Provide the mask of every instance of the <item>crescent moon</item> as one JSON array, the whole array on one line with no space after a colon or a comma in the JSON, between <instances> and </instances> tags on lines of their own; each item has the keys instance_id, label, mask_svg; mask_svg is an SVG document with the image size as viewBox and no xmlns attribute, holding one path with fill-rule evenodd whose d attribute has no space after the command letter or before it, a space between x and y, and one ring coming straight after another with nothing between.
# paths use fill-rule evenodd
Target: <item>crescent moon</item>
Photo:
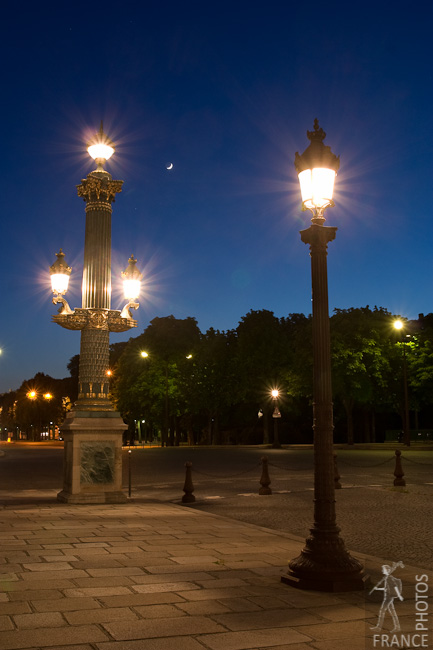
<instances>
[{"instance_id":1,"label":"crescent moon","mask_svg":"<svg viewBox=\"0 0 433 650\"><path fill-rule=\"evenodd\" d=\"M166 165L166 169L169 170L173 169L173 163L169 163Z\"/></svg>"}]
</instances>

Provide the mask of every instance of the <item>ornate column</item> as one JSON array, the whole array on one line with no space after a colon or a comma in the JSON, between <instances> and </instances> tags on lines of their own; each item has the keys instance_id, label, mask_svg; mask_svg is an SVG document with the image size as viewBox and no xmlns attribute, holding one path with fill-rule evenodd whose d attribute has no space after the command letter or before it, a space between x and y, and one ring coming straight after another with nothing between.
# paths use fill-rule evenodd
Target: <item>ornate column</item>
<instances>
[{"instance_id":1,"label":"ornate column","mask_svg":"<svg viewBox=\"0 0 433 650\"><path fill-rule=\"evenodd\" d=\"M78 399L61 428L61 432L65 441L63 490L57 495L60 501L71 503L115 503L127 501L122 491L122 444L123 432L127 428L119 414L115 412L109 398L109 384L107 372L109 368L109 333L125 331L137 325L127 308L122 312L111 309L111 206L122 187L123 181L115 180L102 167L103 159L97 159L98 169L92 172L77 186L78 194L86 203L86 218L82 298L82 308L72 312L64 299L54 300L63 303L63 307L53 320L64 328L81 331ZM104 135L101 124L100 139ZM127 306L139 306L136 302Z\"/></svg>"}]
</instances>

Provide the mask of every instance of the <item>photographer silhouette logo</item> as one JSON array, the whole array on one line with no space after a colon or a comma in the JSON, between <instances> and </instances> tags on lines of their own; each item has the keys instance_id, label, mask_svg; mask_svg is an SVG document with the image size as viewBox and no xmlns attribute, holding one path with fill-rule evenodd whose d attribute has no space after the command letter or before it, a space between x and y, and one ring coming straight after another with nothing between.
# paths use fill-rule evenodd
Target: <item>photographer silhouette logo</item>
<instances>
[{"instance_id":1,"label":"photographer silhouette logo","mask_svg":"<svg viewBox=\"0 0 433 650\"><path fill-rule=\"evenodd\" d=\"M393 575L397 568L406 568L400 560L389 565L382 565L382 572L383 576L371 590L369 595L376 591L383 591L383 598L380 607L376 625L370 628L374 633L372 639L374 648L429 648L428 605L428 584L429 576L425 574L415 576L415 623L413 631L408 633L401 633L400 623L395 606L395 601L403 601L402 586L402 580ZM392 629L388 632L383 629L387 614L392 618Z\"/></svg>"},{"instance_id":2,"label":"photographer silhouette logo","mask_svg":"<svg viewBox=\"0 0 433 650\"><path fill-rule=\"evenodd\" d=\"M386 565L382 565L382 572L384 576L373 588L370 592L369 596L375 591L383 591L383 600L379 612L378 620L376 626L371 628L374 631L380 631L383 626L385 615L388 611L391 616L393 623L393 628L390 633L400 631L399 619L395 610L394 600L397 596L400 601L403 601L402 590L402 581L391 575L397 567L405 568L402 562L392 563L392 566Z\"/></svg>"}]
</instances>

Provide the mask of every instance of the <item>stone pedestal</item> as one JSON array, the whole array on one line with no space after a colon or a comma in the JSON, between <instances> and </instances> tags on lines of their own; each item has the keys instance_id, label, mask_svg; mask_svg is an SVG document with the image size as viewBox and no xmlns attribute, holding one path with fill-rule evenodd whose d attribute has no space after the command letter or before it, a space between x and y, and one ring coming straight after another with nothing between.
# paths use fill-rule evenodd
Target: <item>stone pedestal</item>
<instances>
[{"instance_id":1,"label":"stone pedestal","mask_svg":"<svg viewBox=\"0 0 433 650\"><path fill-rule=\"evenodd\" d=\"M64 440L64 469L63 490L56 496L59 501L75 504L82 504L123 503L128 499L122 491L122 451L123 433L127 428L118 412L110 411L73 411L69 413L61 429L61 434Z\"/></svg>"}]
</instances>

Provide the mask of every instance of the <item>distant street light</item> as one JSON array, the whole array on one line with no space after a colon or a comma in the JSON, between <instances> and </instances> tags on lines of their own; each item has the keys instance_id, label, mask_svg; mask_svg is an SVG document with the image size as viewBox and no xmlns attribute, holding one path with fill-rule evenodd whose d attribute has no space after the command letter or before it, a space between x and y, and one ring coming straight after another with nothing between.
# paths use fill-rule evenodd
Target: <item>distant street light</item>
<instances>
[{"instance_id":1,"label":"distant street light","mask_svg":"<svg viewBox=\"0 0 433 650\"><path fill-rule=\"evenodd\" d=\"M39 436L43 435L42 432L43 424L45 427L45 423L43 421L47 416L46 409L43 407L41 412L40 399L50 403L54 396L48 391L42 394L34 389L30 389L26 394L27 399L33 402L32 411L32 418L36 418L37 422L36 427L36 432ZM34 440L35 431L33 423L31 427L32 440Z\"/></svg>"},{"instance_id":2,"label":"distant street light","mask_svg":"<svg viewBox=\"0 0 433 650\"><path fill-rule=\"evenodd\" d=\"M126 427L120 415L114 411L109 395L109 332L125 332L138 324L131 316L131 308L137 309L139 305L136 301L140 288L141 273L136 269L136 259L132 255L127 268L122 274L127 302L122 311L111 310L111 223L112 205L117 193L121 192L123 181L115 180L104 168L104 163L115 153L114 145L105 134L101 123L100 130L88 144L88 153L95 160L97 167L77 187L78 195L86 202L86 218L82 288L82 307L72 310L65 299L71 268L67 265L62 249L57 254L57 259L50 268L54 303L61 303L60 311L52 319L64 328L81 331L78 400L68 413L62 429L65 444L63 489L58 495L58 500L70 503L119 503L127 500L122 491L121 457L123 432Z\"/></svg>"},{"instance_id":3,"label":"distant street light","mask_svg":"<svg viewBox=\"0 0 433 650\"><path fill-rule=\"evenodd\" d=\"M278 425L278 421L281 417L281 413L278 407L279 389L271 389L271 395L274 401L274 407L273 411L274 431L273 441L272 448L282 448L279 440Z\"/></svg>"},{"instance_id":4,"label":"distant street light","mask_svg":"<svg viewBox=\"0 0 433 650\"><path fill-rule=\"evenodd\" d=\"M334 205L333 198L334 182L339 165L339 159L323 141L326 135L315 119L313 132L306 131L310 144L302 155L295 153L295 166L300 181L303 208L312 211L311 227L301 232L301 240L310 246L312 286L313 330L313 420L314 442L314 523L300 556L289 562L289 572L281 578L283 582L299 588L323 591L340 591L363 590L364 584L361 564L349 554L340 535L336 520L334 481L333 435L333 419L327 273L327 244L335 238L337 228L324 226L324 212L327 207Z\"/></svg>"},{"instance_id":5,"label":"distant street light","mask_svg":"<svg viewBox=\"0 0 433 650\"><path fill-rule=\"evenodd\" d=\"M408 446L411 444L410 439L409 404L408 393L407 360L406 355L406 343L403 339L399 341L403 348L403 382L404 404L403 431L403 443ZM396 319L393 324L394 328L402 333L404 330L404 323L400 319Z\"/></svg>"}]
</instances>

